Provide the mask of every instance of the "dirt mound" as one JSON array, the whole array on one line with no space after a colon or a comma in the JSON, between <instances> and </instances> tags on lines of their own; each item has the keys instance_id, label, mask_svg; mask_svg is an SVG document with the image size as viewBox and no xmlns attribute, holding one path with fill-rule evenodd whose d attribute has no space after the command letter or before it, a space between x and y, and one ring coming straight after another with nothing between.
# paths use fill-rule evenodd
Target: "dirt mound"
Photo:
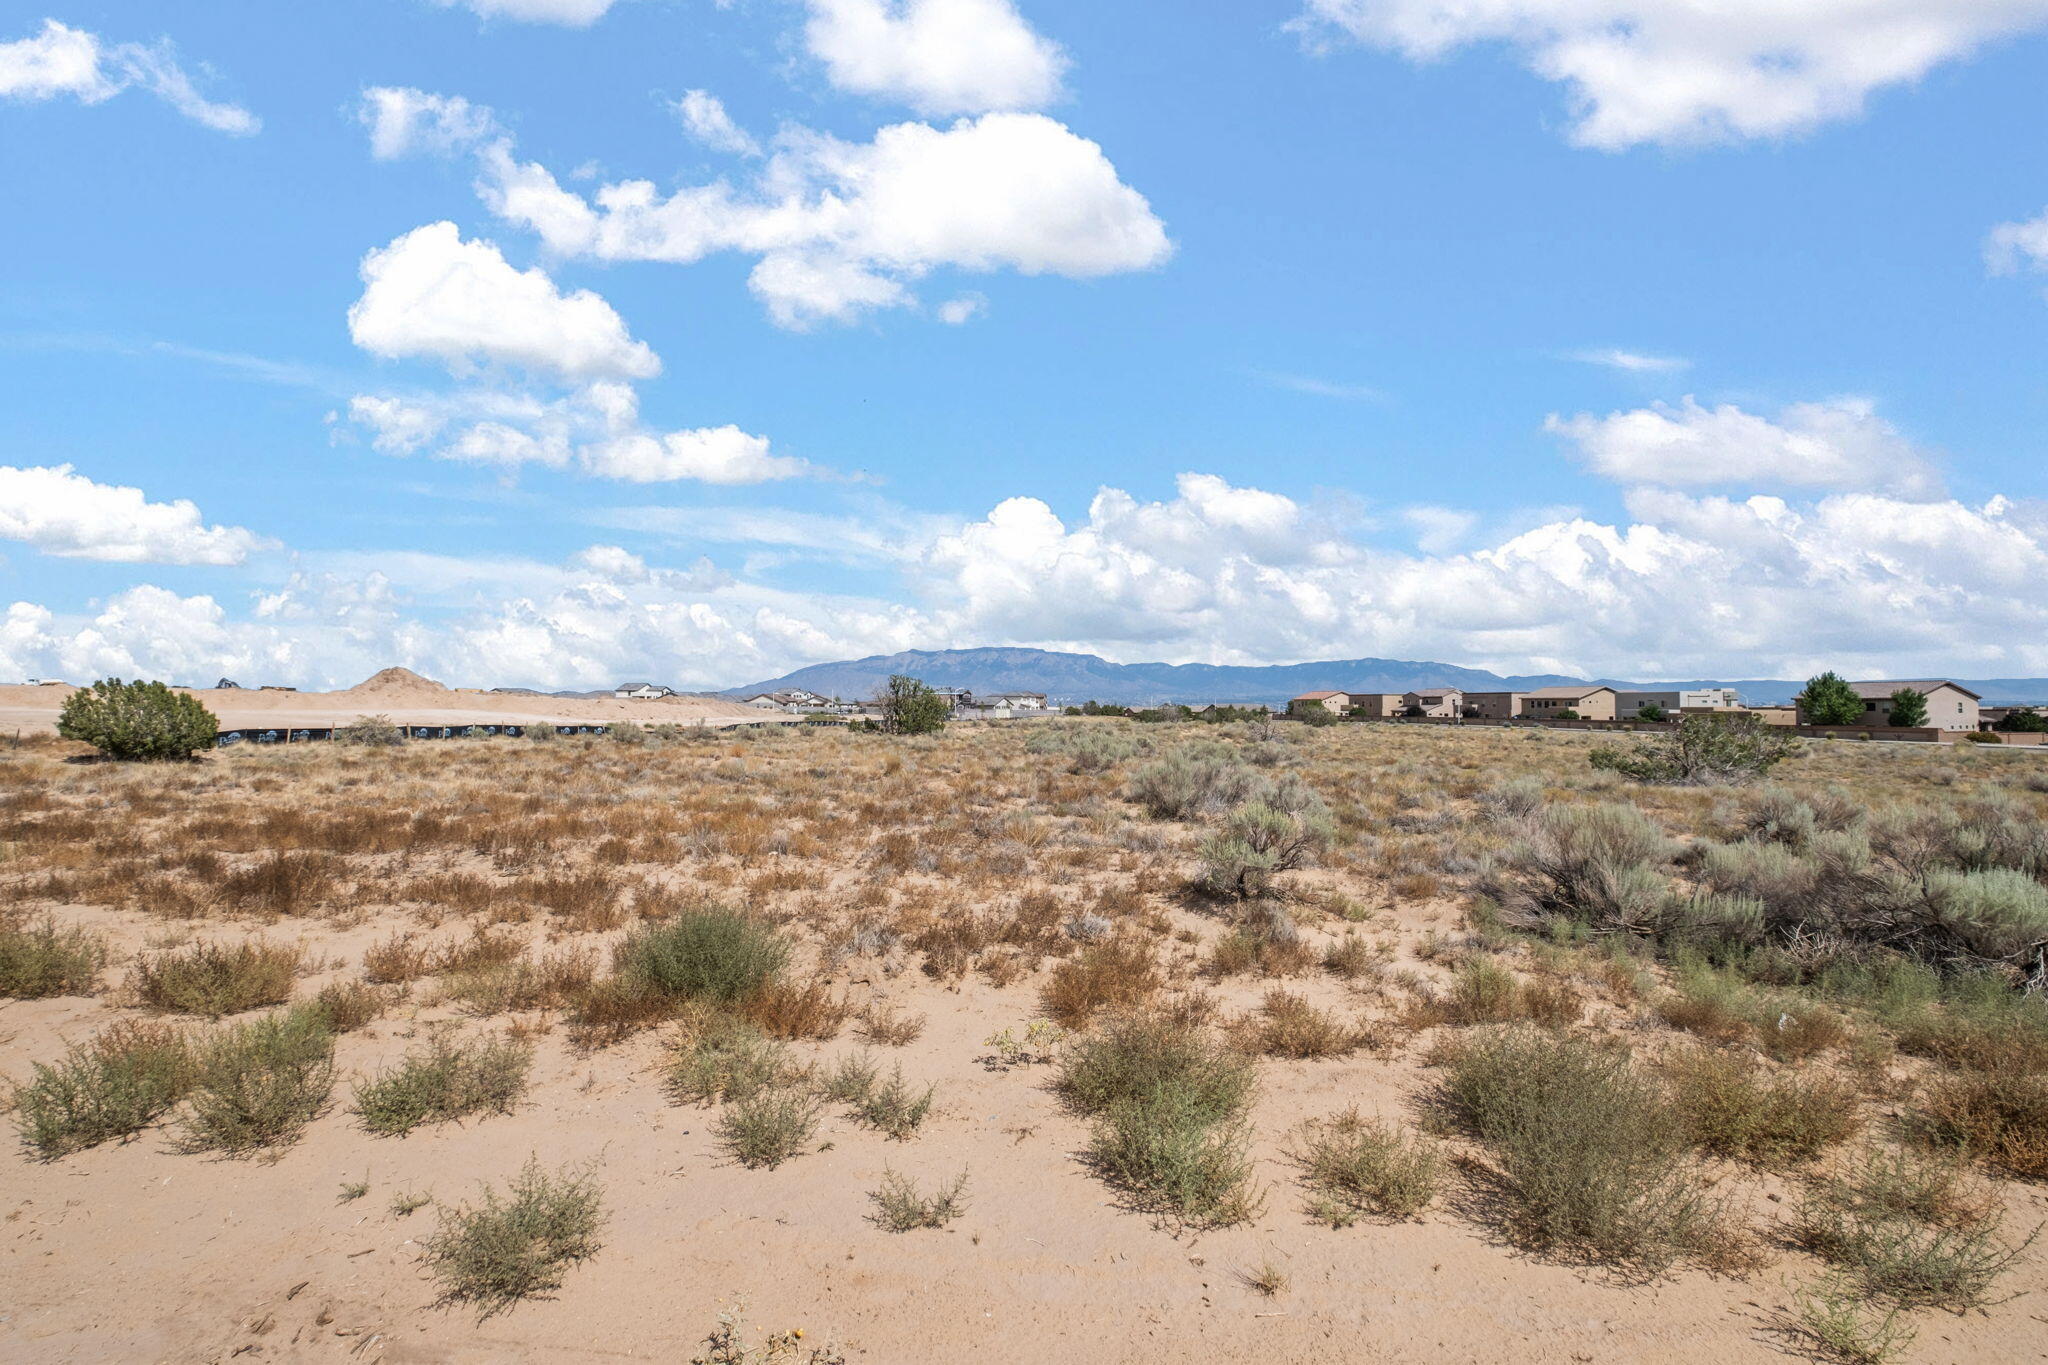
<instances>
[{"instance_id":1,"label":"dirt mound","mask_svg":"<svg viewBox=\"0 0 2048 1365\"><path fill-rule=\"evenodd\" d=\"M402 667L389 667L381 670L364 681L346 690L349 695L441 693L449 690L445 685Z\"/></svg>"}]
</instances>

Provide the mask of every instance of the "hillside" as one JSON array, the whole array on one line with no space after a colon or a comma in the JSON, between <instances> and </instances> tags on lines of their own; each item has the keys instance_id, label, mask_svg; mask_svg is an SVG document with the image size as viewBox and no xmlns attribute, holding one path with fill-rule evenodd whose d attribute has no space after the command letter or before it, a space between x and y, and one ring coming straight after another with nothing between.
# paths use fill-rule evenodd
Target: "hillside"
<instances>
[{"instance_id":1,"label":"hillside","mask_svg":"<svg viewBox=\"0 0 2048 1365\"><path fill-rule=\"evenodd\" d=\"M1469 690L1522 690L1581 681L1566 674L1506 675L1439 662L1368 658L1267 666L1176 665L1159 663L1117 664L1093 655L1024 648L979 648L935 651L909 651L812 666L726 692L738 697L783 688L799 688L851 700L870 696L893 674L910 674L933 685L964 688L974 692L1037 691L1062 704L1091 700L1139 706L1167 701L1280 703L1305 691L1320 689L1396 692L1449 684ZM1687 680L1661 683L1602 678L1597 681L1620 687L1733 687L1752 705L1787 703L1804 684L1796 679ZM2048 678L1958 679L1989 704L2048 702Z\"/></svg>"}]
</instances>

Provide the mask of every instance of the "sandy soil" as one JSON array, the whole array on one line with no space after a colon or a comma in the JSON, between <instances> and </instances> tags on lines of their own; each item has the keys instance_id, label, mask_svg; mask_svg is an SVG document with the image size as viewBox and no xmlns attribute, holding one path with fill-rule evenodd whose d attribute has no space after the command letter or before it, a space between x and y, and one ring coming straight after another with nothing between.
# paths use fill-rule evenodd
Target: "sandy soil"
<instances>
[{"instance_id":1,"label":"sandy soil","mask_svg":"<svg viewBox=\"0 0 2048 1365\"><path fill-rule=\"evenodd\" d=\"M883 958L851 958L832 977L856 1006L881 999L927 1020L921 1037L876 1058L937 1089L937 1110L911 1142L893 1142L830 1109L815 1151L772 1170L745 1170L719 1153L711 1108L673 1104L661 1088L662 1033L584 1054L548 1016L467 1019L424 981L392 1013L338 1043L340 1077L328 1112L269 1161L178 1155L166 1127L44 1164L16 1148L0 1157L0 1361L474 1361L691 1360L721 1309L744 1302L747 1323L837 1343L862 1365L1193 1362L1727 1362L1807 1359L1783 1330L1795 1289L1818 1278L1814 1261L1769 1240L1766 1267L1737 1278L1684 1269L1645 1285L1523 1254L1504 1244L1455 1193L1418 1220L1334 1229L1310 1218L1284 1148L1290 1127L1353 1106L1413 1128L1432 1080L1425 1038L1336 1060L1263 1063L1253 1121L1264 1211L1250 1224L1208 1234L1177 1231L1124 1208L1079 1159L1087 1129L1051 1093L1051 1066L992 1067L986 1039L1038 1017L1042 972L1000 987L974 972L952 985L929 978L903 948ZM121 784L182 783L199 796L193 811L282 790L347 801L356 789L419 805L489 762L502 782L607 765L635 773L701 822L718 794L749 802L828 790L851 804L888 781L936 783L943 763L974 775L983 738L951 735L929 749L862 749L845 737L793 733L756 745L675 746L626 755L616 745L422 746L383 787L363 789L331 752L226 751L197 769L142 773L28 757L63 813L117 808ZM548 1166L586 1162L602 1186L609 1219L596 1258L570 1269L559 1293L490 1319L443 1305L417 1258L436 1211L395 1214L393 1198L413 1191L452 1205L507 1180L535 1155ZM298 942L318 965L296 984L297 997L358 975L365 948L422 921L418 914L346 897L319 916L170 919L147 908L50 903L17 876L6 897L107 935L114 960L98 996L0 1002L0 1078L17 1081L116 1019L146 1017L124 1000L120 980L138 952L204 939ZM477 1035L514 1024L537 1039L534 1084L513 1114L420 1128L404 1139L368 1136L349 1112L354 1087L443 1027ZM2048 1257L2037 1243L2001 1286L2020 1297L1981 1313L1920 1313L1910 1363L2048 1360ZM1419 945L1459 925L1453 899L1382 897L1350 870L1328 870L1314 884L1375 897L1364 932L1399 946L1401 969L1426 976L1439 970ZM892 1234L871 1223L869 1194L892 1169L928 1188L967 1171L969 1210L944 1230ZM821 846L833 871L795 904L839 908L893 877L854 847L874 831L835 811L811 827L848 836ZM1783 1224L1790 1187L1722 1174L1760 1229ZM1170 925L1176 954L1221 928L1163 895L1161 878L1142 897ZM1323 1008L1350 1015L1365 1003L1355 984L1311 974L1285 983ZM2048 1190L2006 1182L2007 1228L2019 1234L2048 1218ZM732 860L707 857L654 870L681 885L733 885ZM394 856L409 870L492 873L489 860L460 852ZM1226 1013L1252 1008L1273 983L1249 977L1214 986ZM829 1043L792 1044L800 1058L828 1060L865 1048L850 1032ZM1255 1292L1244 1277L1270 1262L1288 1281L1277 1297ZM537 952L565 941L543 916L523 925ZM741 859L764 876L803 853ZM54 819L23 783L12 808ZM143 808L183 812L188 805L153 795ZM86 867L53 845L47 866ZM367 1182L366 1196L344 1202L343 1182ZM437 921L436 938L462 932L460 918Z\"/></svg>"},{"instance_id":2,"label":"sandy soil","mask_svg":"<svg viewBox=\"0 0 2048 1365\"><path fill-rule=\"evenodd\" d=\"M352 688L330 693L203 689L191 690L220 720L223 730L256 727L326 727L345 724L366 714L379 714L400 725L458 726L540 722L567 724L633 721L645 724L719 725L798 719L727 701L674 697L651 700L552 697L493 693L485 689L451 688L400 668L389 668ZM53 733L64 699L77 689L68 685L0 685L0 732Z\"/></svg>"}]
</instances>

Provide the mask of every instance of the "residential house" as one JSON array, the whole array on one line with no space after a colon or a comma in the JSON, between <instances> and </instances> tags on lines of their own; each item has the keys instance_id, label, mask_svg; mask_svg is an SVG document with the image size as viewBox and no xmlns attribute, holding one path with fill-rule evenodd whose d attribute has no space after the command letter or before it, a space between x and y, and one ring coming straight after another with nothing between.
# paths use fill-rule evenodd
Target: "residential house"
<instances>
[{"instance_id":1,"label":"residential house","mask_svg":"<svg viewBox=\"0 0 2048 1365\"><path fill-rule=\"evenodd\" d=\"M1047 708L1047 699L1045 694L1033 692L1003 692L979 698L980 704L1015 711L1041 711Z\"/></svg>"},{"instance_id":2,"label":"residential house","mask_svg":"<svg viewBox=\"0 0 2048 1365\"><path fill-rule=\"evenodd\" d=\"M1350 694L1339 691L1322 690L1308 692L1295 697L1289 703L1289 713L1298 714L1315 707L1320 707L1334 714L1345 714L1353 704Z\"/></svg>"},{"instance_id":3,"label":"residential house","mask_svg":"<svg viewBox=\"0 0 2048 1365\"><path fill-rule=\"evenodd\" d=\"M1454 688L1434 688L1412 691L1401 697L1402 714L1433 718L1457 718L1462 714L1463 692Z\"/></svg>"},{"instance_id":4,"label":"residential house","mask_svg":"<svg viewBox=\"0 0 2048 1365\"><path fill-rule=\"evenodd\" d=\"M613 696L618 699L653 700L673 695L673 689L665 686L649 682L628 682L618 685L614 690Z\"/></svg>"},{"instance_id":5,"label":"residential house","mask_svg":"<svg viewBox=\"0 0 2048 1365\"><path fill-rule=\"evenodd\" d=\"M742 699L743 703L766 710L774 710L795 714L827 711L836 707L834 700L805 689L781 689L773 692L758 694Z\"/></svg>"},{"instance_id":6,"label":"residential house","mask_svg":"<svg viewBox=\"0 0 2048 1365\"><path fill-rule=\"evenodd\" d=\"M1351 693L1350 697L1351 707L1355 714L1371 719L1388 719L1402 715L1404 710L1404 695L1381 693L1365 694Z\"/></svg>"},{"instance_id":7,"label":"residential house","mask_svg":"<svg viewBox=\"0 0 2048 1365\"><path fill-rule=\"evenodd\" d=\"M1594 720L1613 720L1617 718L1617 695L1615 689L1602 685L1572 684L1532 690L1524 695L1523 714L1530 719L1556 719L1569 710L1577 719Z\"/></svg>"},{"instance_id":8,"label":"residential house","mask_svg":"<svg viewBox=\"0 0 2048 1365\"><path fill-rule=\"evenodd\" d=\"M1634 718L1644 707L1654 705L1673 717L1689 710L1734 710L1743 706L1739 694L1732 688L1702 688L1696 689L1642 690L1619 690L1616 694L1619 718Z\"/></svg>"},{"instance_id":9,"label":"residential house","mask_svg":"<svg viewBox=\"0 0 2048 1365\"><path fill-rule=\"evenodd\" d=\"M1980 728L1981 702L1979 695L1949 680L1868 680L1852 682L1850 686L1863 703L1863 719L1858 723L1874 726L1889 725L1893 693L1908 689L1922 693L1926 697L1927 726L1950 731L1974 731Z\"/></svg>"},{"instance_id":10,"label":"residential house","mask_svg":"<svg viewBox=\"0 0 2048 1365\"><path fill-rule=\"evenodd\" d=\"M1523 704L1526 694L1521 692L1466 692L1464 696L1463 714L1469 718L1496 720L1519 718L1523 713Z\"/></svg>"},{"instance_id":11,"label":"residential house","mask_svg":"<svg viewBox=\"0 0 2048 1365\"><path fill-rule=\"evenodd\" d=\"M215 683L215 690L242 690L240 684L230 678L222 677Z\"/></svg>"}]
</instances>

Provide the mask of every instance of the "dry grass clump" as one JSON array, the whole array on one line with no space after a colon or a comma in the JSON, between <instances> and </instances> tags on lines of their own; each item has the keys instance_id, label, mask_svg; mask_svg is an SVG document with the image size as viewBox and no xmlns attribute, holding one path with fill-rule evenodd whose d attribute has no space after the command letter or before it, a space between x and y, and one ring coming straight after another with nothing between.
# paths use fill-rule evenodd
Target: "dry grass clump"
<instances>
[{"instance_id":1,"label":"dry grass clump","mask_svg":"<svg viewBox=\"0 0 2048 1365\"><path fill-rule=\"evenodd\" d=\"M1772 1168L1806 1162L1855 1135L1862 1125L1860 1099L1855 1086L1836 1078L1808 1072L1771 1073L1751 1055L1694 1047L1666 1060L1663 1070L1673 1105L1693 1143L1711 1154Z\"/></svg>"},{"instance_id":2,"label":"dry grass clump","mask_svg":"<svg viewBox=\"0 0 2048 1365\"><path fill-rule=\"evenodd\" d=\"M1102 1032L1076 1042L1065 1058L1058 1086L1072 1104L1095 1118L1089 1160L1137 1208L1195 1226L1227 1226L1254 1218L1263 1200L1250 1184L1249 1133L1242 1119L1256 1083L1251 1059L1212 1036L1159 1017L1133 1016L1111 1022Z\"/></svg>"},{"instance_id":3,"label":"dry grass clump","mask_svg":"<svg viewBox=\"0 0 2048 1365\"><path fill-rule=\"evenodd\" d=\"M464 1005L471 1012L484 1017L504 1012L563 1008L584 998L595 980L596 958L593 950L571 948L530 960L525 958L482 966L452 974L443 985L446 996Z\"/></svg>"},{"instance_id":4,"label":"dry grass clump","mask_svg":"<svg viewBox=\"0 0 2048 1365\"><path fill-rule=\"evenodd\" d=\"M856 1030L865 1041L894 1048L906 1046L922 1035L926 1022L925 1016L905 1012L894 1004L876 1003L869 1006L859 1017Z\"/></svg>"},{"instance_id":5,"label":"dry grass clump","mask_svg":"<svg viewBox=\"0 0 2048 1365\"><path fill-rule=\"evenodd\" d=\"M679 1101L705 1103L747 1100L766 1090L789 1085L801 1079L802 1071L791 1059L787 1048L767 1038L753 1023L726 1013L705 1014L682 1030L674 1048L666 1075L668 1091Z\"/></svg>"},{"instance_id":6,"label":"dry grass clump","mask_svg":"<svg viewBox=\"0 0 2048 1365\"><path fill-rule=\"evenodd\" d=\"M75 1046L56 1064L36 1063L29 1083L16 1086L10 1098L22 1140L35 1155L46 1161L138 1132L175 1106L191 1088L195 1060L186 1032L165 1022L126 1021L109 1026L89 1042Z\"/></svg>"},{"instance_id":7,"label":"dry grass clump","mask_svg":"<svg viewBox=\"0 0 2048 1365\"><path fill-rule=\"evenodd\" d=\"M1560 1256L1656 1274L1683 1257L1711 1261L1726 1254L1728 1239L1723 1212L1702 1192L1683 1130L1656 1086L1635 1071L1625 1051L1523 1026L1465 1036L1449 1057L1440 1097L1450 1117L1489 1147L1499 1167L1485 1199L1485 1211L1519 1242Z\"/></svg>"},{"instance_id":8,"label":"dry grass clump","mask_svg":"<svg viewBox=\"0 0 2048 1365\"><path fill-rule=\"evenodd\" d=\"M1836 1365L1886 1365L1908 1349L1917 1335L1900 1307L1872 1305L1851 1280L1836 1276L1796 1296L1792 1335L1812 1350L1818 1358Z\"/></svg>"},{"instance_id":9,"label":"dry grass clump","mask_svg":"<svg viewBox=\"0 0 2048 1365\"><path fill-rule=\"evenodd\" d=\"M1310 1215L1337 1228L1347 1227L1365 1215L1404 1220L1422 1213L1437 1198L1446 1161L1438 1145L1381 1121L1364 1119L1354 1107L1328 1118L1308 1121L1295 1134L1289 1154L1302 1171L1302 1181L1312 1194Z\"/></svg>"},{"instance_id":10,"label":"dry grass clump","mask_svg":"<svg viewBox=\"0 0 2048 1365\"><path fill-rule=\"evenodd\" d=\"M220 880L216 889L221 901L239 908L284 916L301 915L318 908L339 877L333 856L316 852L290 852L279 850L247 866L233 870Z\"/></svg>"},{"instance_id":11,"label":"dry grass clump","mask_svg":"<svg viewBox=\"0 0 2048 1365\"><path fill-rule=\"evenodd\" d=\"M1276 987L1268 991L1257 1012L1233 1022L1228 1029L1239 1046L1251 1053L1295 1060L1321 1059L1348 1055L1370 1041L1370 1032L1315 1007L1302 997Z\"/></svg>"},{"instance_id":12,"label":"dry grass clump","mask_svg":"<svg viewBox=\"0 0 2048 1365\"><path fill-rule=\"evenodd\" d=\"M1130 1011L1148 1003L1165 984L1152 944L1134 938L1112 939L1084 948L1078 956L1056 964L1039 995L1043 1014L1069 1029L1085 1029L1100 1014Z\"/></svg>"},{"instance_id":13,"label":"dry grass clump","mask_svg":"<svg viewBox=\"0 0 2048 1365\"><path fill-rule=\"evenodd\" d=\"M2039 1234L2038 1226L2014 1246L1998 1237L2004 1217L1993 1192L1972 1185L1953 1164L1880 1151L1814 1183L1800 1207L1794 1232L1800 1244L1845 1272L1866 1297L1885 1299L1902 1307L1936 1307L1958 1312L1992 1303L1992 1288Z\"/></svg>"},{"instance_id":14,"label":"dry grass clump","mask_svg":"<svg viewBox=\"0 0 2048 1365\"><path fill-rule=\"evenodd\" d=\"M96 989L98 974L107 961L104 939L77 926L59 928L52 916L30 924L16 913L0 913L0 996L22 999L36 999L64 995L89 995Z\"/></svg>"},{"instance_id":15,"label":"dry grass clump","mask_svg":"<svg viewBox=\"0 0 2048 1365\"><path fill-rule=\"evenodd\" d=\"M362 1083L356 1090L355 1111L367 1131L382 1136L404 1135L422 1124L451 1122L479 1112L509 1113L525 1089L532 1060L532 1048L509 1039L493 1038L462 1042L436 1036L423 1050L410 1051L397 1065Z\"/></svg>"},{"instance_id":16,"label":"dry grass clump","mask_svg":"<svg viewBox=\"0 0 2048 1365\"><path fill-rule=\"evenodd\" d=\"M422 1258L450 1301L475 1304L485 1319L521 1300L543 1295L560 1287L567 1268L594 1255L601 1245L596 1238L604 1223L602 1197L591 1172L566 1169L550 1175L533 1159L515 1176L505 1197L486 1186L478 1204L442 1210L439 1230L425 1242Z\"/></svg>"},{"instance_id":17,"label":"dry grass clump","mask_svg":"<svg viewBox=\"0 0 2048 1365\"><path fill-rule=\"evenodd\" d=\"M342 1034L353 1032L366 1026L382 1015L391 1004L392 996L386 990L362 981L335 982L321 989L307 1004L307 1008L318 1012L331 1032Z\"/></svg>"},{"instance_id":18,"label":"dry grass clump","mask_svg":"<svg viewBox=\"0 0 2048 1365\"><path fill-rule=\"evenodd\" d=\"M853 1009L843 994L835 994L829 982L820 976L798 984L775 976L766 981L742 1006L745 1015L773 1037L824 1041L836 1037Z\"/></svg>"},{"instance_id":19,"label":"dry grass clump","mask_svg":"<svg viewBox=\"0 0 2048 1365\"><path fill-rule=\"evenodd\" d=\"M186 1151L214 1151L238 1156L292 1142L326 1106L334 1076L334 1036L319 1010L303 1006L232 1027L210 1039L200 1050L179 1145Z\"/></svg>"},{"instance_id":20,"label":"dry grass clump","mask_svg":"<svg viewBox=\"0 0 2048 1365\"><path fill-rule=\"evenodd\" d=\"M136 960L128 984L142 1005L215 1018L286 1001L302 961L301 949L250 941L235 943L202 943L184 951L146 955Z\"/></svg>"},{"instance_id":21,"label":"dry grass clump","mask_svg":"<svg viewBox=\"0 0 2048 1365\"><path fill-rule=\"evenodd\" d=\"M1440 1025L1460 1027L1526 1021L1549 1028L1564 1029L1580 1020L1584 1007L1581 995L1566 982L1546 979L1522 980L1496 962L1476 957L1459 966L1448 993L1422 995L1404 1013L1403 1022L1416 1029Z\"/></svg>"},{"instance_id":22,"label":"dry grass clump","mask_svg":"<svg viewBox=\"0 0 2048 1365\"><path fill-rule=\"evenodd\" d=\"M893 1232L942 1228L966 1212L967 1171L963 1171L950 1183L939 1186L929 1195L922 1193L912 1181L891 1170L885 1170L881 1187L869 1195L877 1208L870 1219L884 1229Z\"/></svg>"},{"instance_id":23,"label":"dry grass clump","mask_svg":"<svg viewBox=\"0 0 2048 1365\"><path fill-rule=\"evenodd\" d=\"M2048 1073L2009 1073L1969 1071L1928 1080L1911 1122L1917 1136L1934 1145L1952 1147L1979 1157L1989 1165L2023 1179L2048 1181Z\"/></svg>"}]
</instances>

